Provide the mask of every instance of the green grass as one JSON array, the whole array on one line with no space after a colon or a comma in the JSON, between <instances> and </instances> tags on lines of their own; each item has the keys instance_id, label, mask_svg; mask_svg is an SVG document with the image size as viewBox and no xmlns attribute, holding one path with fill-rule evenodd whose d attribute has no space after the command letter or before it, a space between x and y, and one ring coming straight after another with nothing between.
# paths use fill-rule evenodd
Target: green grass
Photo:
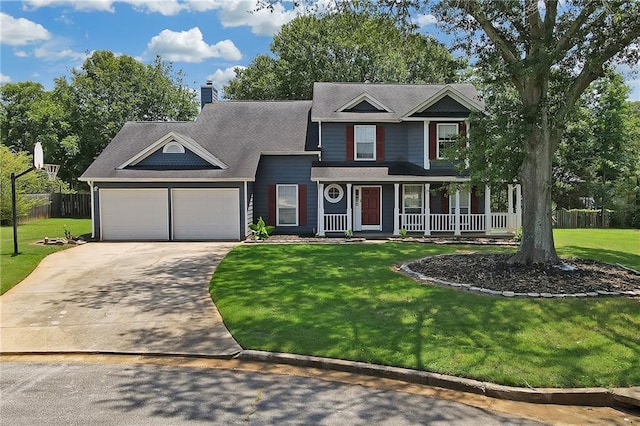
<instances>
[{"instance_id":1,"label":"green grass","mask_svg":"<svg viewBox=\"0 0 640 426\"><path fill-rule=\"evenodd\" d=\"M576 257L597 260L609 263L619 263L640 271L640 230L626 229L558 229L553 232L558 254L567 257Z\"/></svg>"},{"instance_id":2,"label":"green grass","mask_svg":"<svg viewBox=\"0 0 640 426\"><path fill-rule=\"evenodd\" d=\"M44 257L51 253L62 250L72 246L44 246L33 244L37 241L47 237L53 238L64 237L64 225L75 236L91 233L91 219L64 219L50 219L34 220L18 226L18 238L19 252L18 256L13 256L13 235L11 226L0 227L0 249L1 279L0 294L3 294L28 276Z\"/></svg>"},{"instance_id":3,"label":"green grass","mask_svg":"<svg viewBox=\"0 0 640 426\"><path fill-rule=\"evenodd\" d=\"M507 299L420 284L394 271L393 266L405 260L446 252L492 250L475 247L388 243L381 244L303 245L245 245L237 247L223 260L211 282L211 294L232 334L244 348L331 357L432 371L510 385L542 387L627 386L640 384L640 301L625 298L570 299ZM565 255L574 254L574 246L597 258L596 246L606 250L604 260L610 261L610 252L623 252L625 244L611 243L608 247L591 234L587 244L580 243L581 231L561 231L558 240L558 250ZM619 234L633 245L633 230ZM637 255L628 252L619 259L630 259L637 262Z\"/></svg>"}]
</instances>

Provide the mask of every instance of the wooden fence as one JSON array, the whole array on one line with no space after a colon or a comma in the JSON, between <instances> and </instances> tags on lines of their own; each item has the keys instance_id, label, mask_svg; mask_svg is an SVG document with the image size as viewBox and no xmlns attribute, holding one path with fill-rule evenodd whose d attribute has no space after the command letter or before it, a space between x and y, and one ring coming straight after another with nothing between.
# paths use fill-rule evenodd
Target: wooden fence
<instances>
[{"instance_id":1,"label":"wooden fence","mask_svg":"<svg viewBox=\"0 0 640 426\"><path fill-rule=\"evenodd\" d=\"M21 223L36 219L51 218L91 218L91 194L86 193L66 194L55 193L51 194L26 194L25 196L36 204L30 209L27 215L18 219Z\"/></svg>"},{"instance_id":2,"label":"wooden fence","mask_svg":"<svg viewBox=\"0 0 640 426\"><path fill-rule=\"evenodd\" d=\"M605 210L604 213L600 210L558 210L553 213L554 221L554 227L559 228L609 228L613 211Z\"/></svg>"}]
</instances>

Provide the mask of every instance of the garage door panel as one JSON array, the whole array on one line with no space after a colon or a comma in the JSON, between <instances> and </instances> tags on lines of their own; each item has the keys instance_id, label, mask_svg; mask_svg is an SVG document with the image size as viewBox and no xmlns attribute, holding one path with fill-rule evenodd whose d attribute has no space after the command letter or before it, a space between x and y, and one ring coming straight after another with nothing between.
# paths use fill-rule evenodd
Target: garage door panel
<instances>
[{"instance_id":1,"label":"garage door panel","mask_svg":"<svg viewBox=\"0 0 640 426\"><path fill-rule=\"evenodd\" d=\"M240 238L240 219L239 190L235 188L184 188L172 190L172 208L173 240L192 240L231 239L235 240Z\"/></svg>"},{"instance_id":2,"label":"garage door panel","mask_svg":"<svg viewBox=\"0 0 640 426\"><path fill-rule=\"evenodd\" d=\"M168 194L167 189L99 189L100 202L101 234L103 240L169 240Z\"/></svg>"}]
</instances>

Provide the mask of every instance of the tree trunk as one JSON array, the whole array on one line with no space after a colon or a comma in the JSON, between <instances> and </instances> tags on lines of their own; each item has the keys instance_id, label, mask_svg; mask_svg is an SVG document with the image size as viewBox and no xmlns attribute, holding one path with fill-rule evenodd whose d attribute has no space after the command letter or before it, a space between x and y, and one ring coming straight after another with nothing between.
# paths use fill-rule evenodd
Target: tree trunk
<instances>
[{"instance_id":1,"label":"tree trunk","mask_svg":"<svg viewBox=\"0 0 640 426\"><path fill-rule=\"evenodd\" d=\"M552 230L551 192L552 184L552 162L554 145L548 126L541 126L532 126L527 144L527 152L520 170L520 175L523 195L522 224L523 230L521 243L518 252L509 259L511 264L552 264L561 263L555 249Z\"/></svg>"}]
</instances>

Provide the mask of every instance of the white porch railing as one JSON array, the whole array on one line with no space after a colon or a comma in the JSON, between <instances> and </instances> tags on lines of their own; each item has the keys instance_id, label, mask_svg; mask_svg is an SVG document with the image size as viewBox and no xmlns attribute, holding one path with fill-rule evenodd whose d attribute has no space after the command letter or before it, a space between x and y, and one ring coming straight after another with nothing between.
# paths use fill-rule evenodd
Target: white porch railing
<instances>
[{"instance_id":1,"label":"white porch railing","mask_svg":"<svg viewBox=\"0 0 640 426\"><path fill-rule=\"evenodd\" d=\"M401 228L403 228L409 232L419 232L424 231L424 221L425 215L419 213L413 214L405 213L407 214L401 214Z\"/></svg>"},{"instance_id":2,"label":"white porch railing","mask_svg":"<svg viewBox=\"0 0 640 426\"><path fill-rule=\"evenodd\" d=\"M431 231L439 232L440 231L455 231L455 214L430 214L430 227Z\"/></svg>"},{"instance_id":3,"label":"white porch railing","mask_svg":"<svg viewBox=\"0 0 640 426\"><path fill-rule=\"evenodd\" d=\"M511 228L510 223L511 222L509 213L491 213L491 229L497 232L507 232Z\"/></svg>"},{"instance_id":4,"label":"white porch railing","mask_svg":"<svg viewBox=\"0 0 640 426\"><path fill-rule=\"evenodd\" d=\"M460 216L460 228L461 232L484 232L486 227L485 214L465 214ZM455 222L455 215L453 215L453 219Z\"/></svg>"},{"instance_id":5,"label":"white porch railing","mask_svg":"<svg viewBox=\"0 0 640 426\"><path fill-rule=\"evenodd\" d=\"M460 214L460 221L459 228L460 232L477 233L485 232L489 233L500 234L511 233L515 232L516 214L502 213L491 213L491 229L487 232L486 227L485 214ZM400 226L409 232L424 232L427 218L428 217L431 232L456 232L456 214L432 214L428 215L408 214L400 214ZM347 230L347 214L324 214L324 227L325 232L343 232Z\"/></svg>"},{"instance_id":6,"label":"white porch railing","mask_svg":"<svg viewBox=\"0 0 640 426\"><path fill-rule=\"evenodd\" d=\"M324 228L325 232L343 232L347 230L347 214L324 214Z\"/></svg>"}]
</instances>

